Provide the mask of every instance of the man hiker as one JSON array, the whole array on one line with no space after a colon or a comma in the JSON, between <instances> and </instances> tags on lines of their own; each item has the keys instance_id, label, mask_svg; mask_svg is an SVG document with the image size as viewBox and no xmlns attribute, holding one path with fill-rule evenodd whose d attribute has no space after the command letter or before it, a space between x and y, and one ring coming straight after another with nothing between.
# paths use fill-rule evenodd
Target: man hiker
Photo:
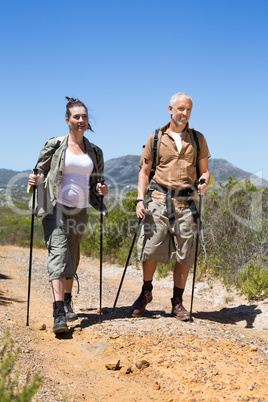
<instances>
[{"instance_id":1,"label":"man hiker","mask_svg":"<svg viewBox=\"0 0 268 402\"><path fill-rule=\"evenodd\" d=\"M153 276L157 266L157 262L168 263L175 259L174 274L174 285L171 314L181 321L189 320L189 314L182 304L184 291L189 270L195 259L195 240L197 228L198 195L203 195L207 193L210 174L208 168L208 159L210 155L206 140L202 134L189 127L188 123L190 118L193 104L191 97L184 93L177 93L171 97L168 109L171 118L169 123L160 129L158 133L161 137L159 151L159 159L154 176L149 188L151 195L148 205L144 204L149 183L149 179L154 159L153 142L154 132L148 139L143 152L143 161L138 180L138 191L136 203L136 213L138 217L144 219L137 246L139 260L143 261L143 284L141 294L131 307L131 317L140 317L145 310L146 305L152 301L152 284ZM199 179L199 184L195 185Z\"/></svg>"}]
</instances>

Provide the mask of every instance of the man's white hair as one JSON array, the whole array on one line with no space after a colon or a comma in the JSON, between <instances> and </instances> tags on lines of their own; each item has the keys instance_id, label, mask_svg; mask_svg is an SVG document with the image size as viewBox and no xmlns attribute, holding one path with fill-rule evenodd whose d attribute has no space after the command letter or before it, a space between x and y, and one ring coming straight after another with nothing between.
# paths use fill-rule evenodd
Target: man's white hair
<instances>
[{"instance_id":1,"label":"man's white hair","mask_svg":"<svg viewBox=\"0 0 268 402\"><path fill-rule=\"evenodd\" d=\"M175 94L170 98L170 100L169 105L173 108L175 106L177 99L177 98L182 97L186 98L190 100L191 100L192 104L193 104L192 98L188 95L186 93L180 92Z\"/></svg>"}]
</instances>

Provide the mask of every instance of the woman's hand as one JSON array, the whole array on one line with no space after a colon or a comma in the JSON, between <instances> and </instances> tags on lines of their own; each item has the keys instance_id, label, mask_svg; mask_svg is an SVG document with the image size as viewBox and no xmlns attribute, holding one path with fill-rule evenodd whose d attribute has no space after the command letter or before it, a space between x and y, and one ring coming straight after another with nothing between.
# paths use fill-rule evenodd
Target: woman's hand
<instances>
[{"instance_id":1,"label":"woman's hand","mask_svg":"<svg viewBox=\"0 0 268 402\"><path fill-rule=\"evenodd\" d=\"M44 175L42 174L38 174L36 175L31 173L29 176L28 181L29 185L33 186L37 186L44 181Z\"/></svg>"},{"instance_id":2,"label":"woman's hand","mask_svg":"<svg viewBox=\"0 0 268 402\"><path fill-rule=\"evenodd\" d=\"M97 193L102 196L104 196L108 194L108 186L106 184L102 184L99 182L98 184L97 182L96 189Z\"/></svg>"}]
</instances>

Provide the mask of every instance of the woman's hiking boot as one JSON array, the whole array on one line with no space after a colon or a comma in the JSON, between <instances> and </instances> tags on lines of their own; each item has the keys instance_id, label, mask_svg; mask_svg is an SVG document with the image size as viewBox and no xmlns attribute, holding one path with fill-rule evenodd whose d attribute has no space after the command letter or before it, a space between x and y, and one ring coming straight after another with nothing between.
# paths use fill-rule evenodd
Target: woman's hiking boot
<instances>
[{"instance_id":1,"label":"woman's hiking boot","mask_svg":"<svg viewBox=\"0 0 268 402\"><path fill-rule=\"evenodd\" d=\"M78 319L78 315L73 311L72 304L72 296L69 294L65 293L64 300L64 308L66 321L70 321L68 322L74 321Z\"/></svg>"},{"instance_id":2,"label":"woman's hiking boot","mask_svg":"<svg viewBox=\"0 0 268 402\"><path fill-rule=\"evenodd\" d=\"M147 290L143 290L137 299L134 303L131 308L131 316L136 318L141 317L143 313L145 310L146 305L151 302L153 298L152 295L152 289L151 291Z\"/></svg>"},{"instance_id":3,"label":"woman's hiking boot","mask_svg":"<svg viewBox=\"0 0 268 402\"><path fill-rule=\"evenodd\" d=\"M69 331L66 323L65 312L63 308L61 307L56 307L53 312L54 322L53 331L55 334L65 332Z\"/></svg>"}]
</instances>

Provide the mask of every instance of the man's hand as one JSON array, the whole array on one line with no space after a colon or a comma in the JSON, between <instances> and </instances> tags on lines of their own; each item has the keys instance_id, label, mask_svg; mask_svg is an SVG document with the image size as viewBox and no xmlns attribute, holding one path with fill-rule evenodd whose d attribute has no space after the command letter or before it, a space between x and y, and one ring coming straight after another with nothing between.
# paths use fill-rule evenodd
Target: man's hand
<instances>
[{"instance_id":1,"label":"man's hand","mask_svg":"<svg viewBox=\"0 0 268 402\"><path fill-rule=\"evenodd\" d=\"M205 179L206 178L201 178L199 181L199 183L197 187L198 189L198 194L201 195L205 195L207 193L208 189L208 184Z\"/></svg>"},{"instance_id":2,"label":"man's hand","mask_svg":"<svg viewBox=\"0 0 268 402\"><path fill-rule=\"evenodd\" d=\"M148 208L147 210L144 206L144 201L142 200L138 202L137 201L136 209L136 213L138 218L144 218L146 213L147 211L148 213Z\"/></svg>"}]
</instances>

